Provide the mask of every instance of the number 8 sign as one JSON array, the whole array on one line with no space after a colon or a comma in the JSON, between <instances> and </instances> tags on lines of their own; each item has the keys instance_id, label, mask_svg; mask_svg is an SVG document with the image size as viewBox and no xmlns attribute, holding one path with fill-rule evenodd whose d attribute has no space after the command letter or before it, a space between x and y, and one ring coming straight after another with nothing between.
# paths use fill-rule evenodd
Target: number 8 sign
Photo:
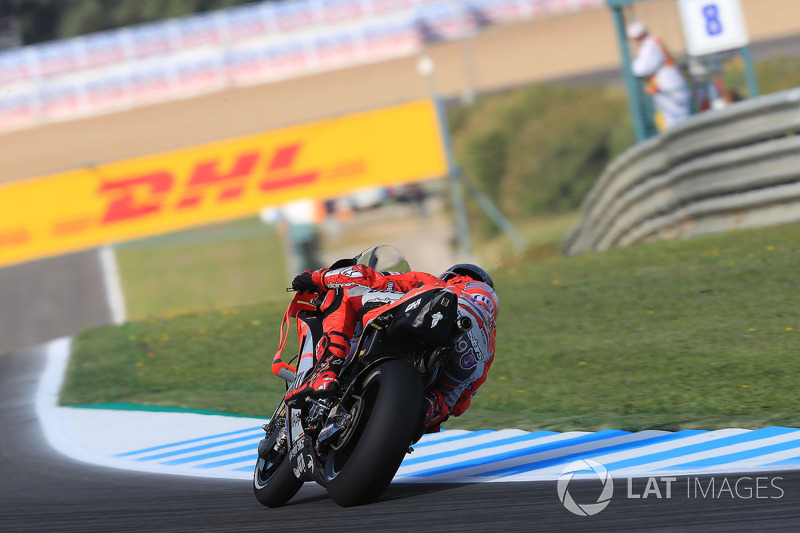
<instances>
[{"instance_id":1,"label":"number 8 sign","mask_svg":"<svg viewBox=\"0 0 800 533\"><path fill-rule=\"evenodd\" d=\"M679 7L688 53L693 56L700 56L745 47L749 41L739 0L679 0Z\"/></svg>"}]
</instances>

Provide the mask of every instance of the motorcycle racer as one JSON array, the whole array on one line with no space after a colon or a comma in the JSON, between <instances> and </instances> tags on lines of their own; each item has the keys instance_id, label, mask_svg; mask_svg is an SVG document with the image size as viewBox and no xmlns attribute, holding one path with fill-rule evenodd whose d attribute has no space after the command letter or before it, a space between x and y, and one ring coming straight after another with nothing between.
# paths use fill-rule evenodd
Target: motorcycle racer
<instances>
[{"instance_id":1,"label":"motorcycle racer","mask_svg":"<svg viewBox=\"0 0 800 533\"><path fill-rule=\"evenodd\" d=\"M450 416L459 416L469 407L472 397L483 383L493 360L495 349L496 320L499 302L491 277L480 267L470 264L456 264L437 277L424 272L407 272L379 271L365 264L356 264L336 268L306 271L295 277L291 288L301 292L313 292L325 295L320 308L323 314L322 336L316 348L317 365L301 386L290 391L285 398L286 403L292 405L309 396L322 397L332 393L338 386L338 376L351 348L351 340L359 324L366 325L373 319L398 302L410 300L420 293L437 288L444 288L458 296L459 315L469 317L471 326L454 339L454 355L446 363L440 375L426 395L424 420L426 433L438 432L441 424Z\"/></svg>"}]
</instances>

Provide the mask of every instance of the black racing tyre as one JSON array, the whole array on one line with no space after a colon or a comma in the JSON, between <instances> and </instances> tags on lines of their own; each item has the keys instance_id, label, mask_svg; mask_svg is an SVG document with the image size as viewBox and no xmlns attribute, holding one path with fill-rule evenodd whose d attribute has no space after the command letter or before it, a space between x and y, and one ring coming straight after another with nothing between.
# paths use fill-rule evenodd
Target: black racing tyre
<instances>
[{"instance_id":1,"label":"black racing tyre","mask_svg":"<svg viewBox=\"0 0 800 533\"><path fill-rule=\"evenodd\" d=\"M414 438L422 417L424 390L421 375L407 362L400 360L389 360L370 371L362 383L359 393L363 406L352 435L344 445L328 453L324 466L325 483L329 496L340 506L350 506L368 503L378 498L388 486L396 473Z\"/></svg>"},{"instance_id":2,"label":"black racing tyre","mask_svg":"<svg viewBox=\"0 0 800 533\"><path fill-rule=\"evenodd\" d=\"M304 482L298 479L293 475L288 455L285 451L281 453L271 448L267 459L259 457L256 463L253 480L254 493L259 502L268 507L280 507L289 501L300 489Z\"/></svg>"}]
</instances>

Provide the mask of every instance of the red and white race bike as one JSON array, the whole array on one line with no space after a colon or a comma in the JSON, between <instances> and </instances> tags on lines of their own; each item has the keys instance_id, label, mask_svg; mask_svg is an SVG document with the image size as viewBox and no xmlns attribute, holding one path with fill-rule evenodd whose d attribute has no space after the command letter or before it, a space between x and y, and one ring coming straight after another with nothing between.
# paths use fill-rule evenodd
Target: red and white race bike
<instances>
[{"instance_id":1,"label":"red and white race bike","mask_svg":"<svg viewBox=\"0 0 800 533\"><path fill-rule=\"evenodd\" d=\"M448 290L433 288L423 292L411 293L391 304L364 328L339 376L339 393L324 399L308 399L298 408L288 407L282 400L268 423L264 425L265 437L260 442L253 480L255 497L265 506L276 507L287 503L306 481L313 481L325 487L331 498L342 507L372 502L383 493L396 473L404 457L424 432L424 397L427 389L433 385L443 365L454 353L453 339L472 325L469 317L460 314L456 295ZM280 349L272 365L273 373L287 381L287 390L299 386L313 369L315 348L322 332L320 313L313 295L297 293L285 314L281 330L283 346L284 328L292 317L297 319L300 351L296 368L280 360ZM347 266L340 261L330 268Z\"/></svg>"}]
</instances>

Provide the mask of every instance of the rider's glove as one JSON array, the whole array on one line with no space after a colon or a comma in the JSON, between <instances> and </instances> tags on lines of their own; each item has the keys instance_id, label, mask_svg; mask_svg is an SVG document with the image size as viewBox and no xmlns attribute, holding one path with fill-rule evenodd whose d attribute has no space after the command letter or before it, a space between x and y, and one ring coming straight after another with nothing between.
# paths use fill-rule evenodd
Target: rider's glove
<instances>
[{"instance_id":1,"label":"rider's glove","mask_svg":"<svg viewBox=\"0 0 800 533\"><path fill-rule=\"evenodd\" d=\"M317 292L320 290L313 281L311 271L304 271L304 272L295 277L292 282L291 287L295 290L301 293L308 292Z\"/></svg>"}]
</instances>

